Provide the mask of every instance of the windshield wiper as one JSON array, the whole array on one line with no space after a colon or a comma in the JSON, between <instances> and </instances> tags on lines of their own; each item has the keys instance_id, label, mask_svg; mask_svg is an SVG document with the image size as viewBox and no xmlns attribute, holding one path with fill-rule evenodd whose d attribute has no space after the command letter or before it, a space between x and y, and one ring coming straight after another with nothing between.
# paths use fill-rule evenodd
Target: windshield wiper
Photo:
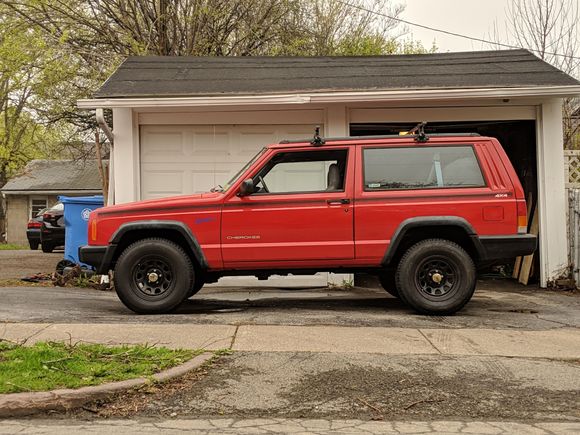
<instances>
[{"instance_id":1,"label":"windshield wiper","mask_svg":"<svg viewBox=\"0 0 580 435\"><path fill-rule=\"evenodd\" d=\"M220 185L218 185L210 189L210 192L222 192L222 193L224 192L224 188Z\"/></svg>"}]
</instances>

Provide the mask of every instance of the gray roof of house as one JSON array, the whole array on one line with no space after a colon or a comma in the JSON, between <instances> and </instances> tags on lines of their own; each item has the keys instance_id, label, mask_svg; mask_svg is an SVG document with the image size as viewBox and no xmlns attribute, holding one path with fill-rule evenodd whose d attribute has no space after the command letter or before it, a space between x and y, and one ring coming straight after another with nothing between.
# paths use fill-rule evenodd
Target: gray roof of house
<instances>
[{"instance_id":1,"label":"gray roof of house","mask_svg":"<svg viewBox=\"0 0 580 435\"><path fill-rule=\"evenodd\" d=\"M21 173L10 179L0 190L5 193L18 192L66 191L93 192L97 192L102 190L102 185L97 165L96 160L81 161L65 160L34 160L29 162Z\"/></svg>"},{"instance_id":2,"label":"gray roof of house","mask_svg":"<svg viewBox=\"0 0 580 435\"><path fill-rule=\"evenodd\" d=\"M495 51L354 57L173 57L156 56L128 57L95 94L97 98L247 95L306 92L375 90L420 89L494 88L580 85L578 81L535 56L527 50L503 50Z\"/></svg>"}]
</instances>

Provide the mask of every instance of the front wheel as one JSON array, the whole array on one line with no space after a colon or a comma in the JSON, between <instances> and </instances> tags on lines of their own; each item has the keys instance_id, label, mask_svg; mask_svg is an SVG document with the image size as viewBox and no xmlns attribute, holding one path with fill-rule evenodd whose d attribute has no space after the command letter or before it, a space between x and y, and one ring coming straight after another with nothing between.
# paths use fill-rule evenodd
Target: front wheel
<instances>
[{"instance_id":1,"label":"front wheel","mask_svg":"<svg viewBox=\"0 0 580 435\"><path fill-rule=\"evenodd\" d=\"M396 274L397 287L403 300L417 311L424 314L441 315L446 315L454 313L461 309L471 298L474 292L476 283L476 269L473 261L469 254L460 246L448 240L440 239L428 239L415 244L406 251L398 266Z\"/></svg>"},{"instance_id":2,"label":"front wheel","mask_svg":"<svg viewBox=\"0 0 580 435\"><path fill-rule=\"evenodd\" d=\"M194 282L193 286L188 293L186 299L193 297L196 294L202 289L205 284L205 282L204 278L199 272L196 276L195 282Z\"/></svg>"},{"instance_id":3,"label":"front wheel","mask_svg":"<svg viewBox=\"0 0 580 435\"><path fill-rule=\"evenodd\" d=\"M176 308L187 296L194 283L194 270L190 259L186 252L178 245L166 239L152 238L138 241L126 248L117 261L115 268L115 289L120 299L128 308L137 313L144 314L166 313Z\"/></svg>"}]
</instances>

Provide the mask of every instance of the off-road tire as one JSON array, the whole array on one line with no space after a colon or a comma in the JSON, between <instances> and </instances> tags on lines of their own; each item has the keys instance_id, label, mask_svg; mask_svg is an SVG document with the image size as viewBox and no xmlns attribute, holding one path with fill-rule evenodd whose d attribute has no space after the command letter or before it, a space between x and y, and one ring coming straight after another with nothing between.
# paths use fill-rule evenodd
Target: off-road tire
<instances>
[{"instance_id":1,"label":"off-road tire","mask_svg":"<svg viewBox=\"0 0 580 435\"><path fill-rule=\"evenodd\" d=\"M195 281L186 298L187 299L192 297L196 294L202 289L205 284L205 281L203 276L199 273L197 273L196 276Z\"/></svg>"},{"instance_id":2,"label":"off-road tire","mask_svg":"<svg viewBox=\"0 0 580 435\"><path fill-rule=\"evenodd\" d=\"M114 276L116 292L123 304L133 311L140 314L153 314L166 313L172 311L184 301L192 287L195 279L193 265L187 253L178 245L168 240L160 238L148 238L136 242L127 247L122 253L116 263ZM151 273L158 277L154 282L150 280Z\"/></svg>"},{"instance_id":3,"label":"off-road tire","mask_svg":"<svg viewBox=\"0 0 580 435\"><path fill-rule=\"evenodd\" d=\"M38 242L29 242L30 249L33 250L37 250L38 248L40 243Z\"/></svg>"},{"instance_id":4,"label":"off-road tire","mask_svg":"<svg viewBox=\"0 0 580 435\"><path fill-rule=\"evenodd\" d=\"M396 286L396 280L395 275L397 271L389 269L384 269L378 276L379 282L383 289L391 295L396 298L400 298L399 292Z\"/></svg>"},{"instance_id":5,"label":"off-road tire","mask_svg":"<svg viewBox=\"0 0 580 435\"><path fill-rule=\"evenodd\" d=\"M55 246L51 244L47 244L41 243L41 248L43 253L52 253L54 250Z\"/></svg>"},{"instance_id":6,"label":"off-road tire","mask_svg":"<svg viewBox=\"0 0 580 435\"><path fill-rule=\"evenodd\" d=\"M469 254L459 245L448 240L440 239L427 239L412 246L406 251L398 265L396 275L397 287L403 301L420 313L434 315L447 315L452 314L464 307L471 298L474 292L476 284L476 269L473 261ZM436 274L440 275L436 278L441 280L438 284L432 277Z\"/></svg>"}]
</instances>

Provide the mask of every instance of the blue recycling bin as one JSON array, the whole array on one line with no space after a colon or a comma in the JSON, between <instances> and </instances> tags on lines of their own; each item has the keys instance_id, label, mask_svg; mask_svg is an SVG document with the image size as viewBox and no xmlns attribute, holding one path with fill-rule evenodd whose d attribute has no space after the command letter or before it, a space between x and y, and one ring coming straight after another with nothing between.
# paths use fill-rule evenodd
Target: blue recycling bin
<instances>
[{"instance_id":1,"label":"blue recycling bin","mask_svg":"<svg viewBox=\"0 0 580 435\"><path fill-rule=\"evenodd\" d=\"M64 204L65 244L64 259L80 265L87 268L93 268L79 261L78 252L79 247L87 244L88 224L89 216L90 212L98 208L103 207L103 195L97 195L95 196L75 197L59 196L59 200Z\"/></svg>"}]
</instances>

